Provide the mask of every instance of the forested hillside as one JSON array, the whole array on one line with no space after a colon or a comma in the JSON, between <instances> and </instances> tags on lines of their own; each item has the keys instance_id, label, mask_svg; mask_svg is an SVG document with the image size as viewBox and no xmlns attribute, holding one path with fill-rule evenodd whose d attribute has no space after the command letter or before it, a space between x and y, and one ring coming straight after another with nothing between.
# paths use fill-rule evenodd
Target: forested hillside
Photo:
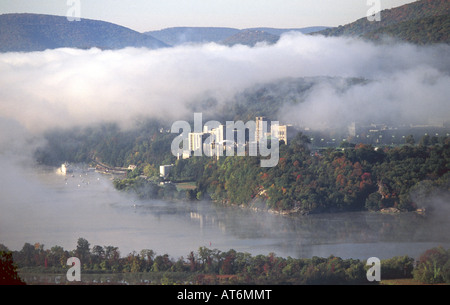
<instances>
[{"instance_id":1,"label":"forested hillside","mask_svg":"<svg viewBox=\"0 0 450 305\"><path fill-rule=\"evenodd\" d=\"M438 190L449 190L450 138L442 138L440 143L430 146L420 145L414 146L406 145L401 147L376 149L372 145L361 144L353 145L341 150L330 149L320 152L311 152L308 148L308 138L300 134L288 145L280 146L280 158L278 166L266 169L260 168L257 158L245 157L228 158L218 162L207 162L199 178L199 191L209 194L215 200L226 203L267 208L280 212L311 213L357 210L379 210L390 207L405 211L410 211L424 207L427 196Z\"/></svg>"},{"instance_id":2,"label":"forested hillside","mask_svg":"<svg viewBox=\"0 0 450 305\"><path fill-rule=\"evenodd\" d=\"M225 39L220 43L231 46L238 44L252 46L252 47L259 43L273 44L277 42L280 37L261 30L244 30Z\"/></svg>"},{"instance_id":3,"label":"forested hillside","mask_svg":"<svg viewBox=\"0 0 450 305\"><path fill-rule=\"evenodd\" d=\"M143 33L149 35L150 35L172 46L175 46L187 43L198 43L219 42L222 40L239 32L239 29L234 28L218 27L173 27L154 31L150 31Z\"/></svg>"},{"instance_id":4,"label":"forested hillside","mask_svg":"<svg viewBox=\"0 0 450 305\"><path fill-rule=\"evenodd\" d=\"M158 121L149 120L137 125L134 129L122 130L116 123L107 123L84 128L75 128L59 130L50 130L45 136L47 144L38 148L35 152L35 157L38 162L49 165L57 166L66 161L74 163L89 163L94 159L98 158L103 162L113 166L121 167L126 165L135 164L139 165L150 164L159 165L174 158L171 154L170 149L170 145L173 139L177 135L166 132L171 126Z\"/></svg>"},{"instance_id":5,"label":"forested hillside","mask_svg":"<svg viewBox=\"0 0 450 305\"><path fill-rule=\"evenodd\" d=\"M174 46L192 43L208 43L213 42L217 43L234 44L233 42L238 42L247 45L254 45L255 37L247 33L262 32L268 34L259 36L259 41L267 40L269 42L275 42L284 33L294 31L307 34L319 31L327 28L328 27L316 26L311 27L301 28L271 28L267 27L243 29L218 27L174 27L153 31L149 31L144 33L152 36L164 42L169 45Z\"/></svg>"},{"instance_id":6,"label":"forested hillside","mask_svg":"<svg viewBox=\"0 0 450 305\"><path fill-rule=\"evenodd\" d=\"M352 36L363 37L378 40L382 34L402 40L420 44L431 43L449 43L448 30L448 17L450 13L450 2L446 0L421 0L395 8L381 11L379 21L371 21L366 17L361 18L351 23L338 27L326 29L316 33L327 36Z\"/></svg>"},{"instance_id":7,"label":"forested hillside","mask_svg":"<svg viewBox=\"0 0 450 305\"><path fill-rule=\"evenodd\" d=\"M447 15L432 16L424 18L401 22L395 25L387 26L365 34L363 36L368 39L377 40L387 36L388 37L395 37L404 41L422 45L433 43L450 43L450 14L445 14Z\"/></svg>"},{"instance_id":8,"label":"forested hillside","mask_svg":"<svg viewBox=\"0 0 450 305\"><path fill-rule=\"evenodd\" d=\"M40 14L5 14L0 16L0 52L28 52L67 47L72 48L88 49L94 47L102 49L118 49L128 47L138 47L157 48L166 47L167 45L149 35L142 34L127 28L107 22L95 20L83 19L79 21L70 21L65 17Z\"/></svg>"}]
</instances>

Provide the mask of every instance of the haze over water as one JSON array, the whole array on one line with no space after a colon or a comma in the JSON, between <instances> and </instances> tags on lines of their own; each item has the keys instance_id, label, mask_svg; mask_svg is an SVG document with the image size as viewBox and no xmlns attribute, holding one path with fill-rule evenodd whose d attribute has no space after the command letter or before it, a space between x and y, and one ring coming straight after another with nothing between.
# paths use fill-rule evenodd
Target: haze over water
<instances>
[{"instance_id":1,"label":"haze over water","mask_svg":"<svg viewBox=\"0 0 450 305\"><path fill-rule=\"evenodd\" d=\"M144 249L152 249L158 254L168 254L174 258L185 256L203 246L224 251L231 249L256 255L272 253L284 257L326 257L333 255L344 258L366 259L373 256L383 259L403 255L417 257L426 250L439 245L450 247L448 216L442 211L433 211L425 217L414 213L392 215L364 212L313 215L298 217L288 217L230 207L222 207L209 202L168 202L152 200L143 201L115 190L109 176L80 169L66 176L58 174L55 167L15 167L11 164L1 181L4 188L0 205L0 242L12 250L20 250L26 242L33 244L39 242L47 249L57 245L67 250L75 249L78 238L83 237L90 242L91 248L95 245L119 247L122 256Z\"/></svg>"}]
</instances>

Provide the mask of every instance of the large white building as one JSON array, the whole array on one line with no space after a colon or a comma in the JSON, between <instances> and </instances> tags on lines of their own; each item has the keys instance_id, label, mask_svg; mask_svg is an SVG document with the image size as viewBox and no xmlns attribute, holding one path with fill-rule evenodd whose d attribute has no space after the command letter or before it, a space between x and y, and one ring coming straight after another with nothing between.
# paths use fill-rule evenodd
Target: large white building
<instances>
[{"instance_id":1,"label":"large white building","mask_svg":"<svg viewBox=\"0 0 450 305\"><path fill-rule=\"evenodd\" d=\"M203 134L202 132L198 132L196 133L189 133L189 151L193 152L200 151L201 151L203 143Z\"/></svg>"},{"instance_id":2,"label":"large white building","mask_svg":"<svg viewBox=\"0 0 450 305\"><path fill-rule=\"evenodd\" d=\"M227 129L225 125L220 125L214 128L209 128L205 125L202 132L191 132L188 136L188 151L183 152L183 159L188 158L192 155L197 156L205 155L208 156L215 156L219 157L225 155L225 150L229 149L234 150L239 145L251 147L256 153L258 144L263 137L271 137L283 141L287 144L288 140L289 132L291 125L272 124L263 117L256 117L254 133L254 139L252 134L245 135L245 131L241 136L245 137L245 143L236 143L237 137L236 130L233 130L233 135L227 135ZM233 144L226 140L228 136L235 141ZM179 159L182 156L178 156Z\"/></svg>"},{"instance_id":3,"label":"large white building","mask_svg":"<svg viewBox=\"0 0 450 305\"><path fill-rule=\"evenodd\" d=\"M255 120L256 125L255 136L255 140L258 142L263 138L264 134L264 126L265 120L264 122L264 117L256 117L256 122Z\"/></svg>"},{"instance_id":4,"label":"large white building","mask_svg":"<svg viewBox=\"0 0 450 305\"><path fill-rule=\"evenodd\" d=\"M160 177L165 178L168 176L173 165L161 165L160 168Z\"/></svg>"},{"instance_id":5,"label":"large white building","mask_svg":"<svg viewBox=\"0 0 450 305\"><path fill-rule=\"evenodd\" d=\"M223 155L223 151L225 148L224 141L225 143L225 132L226 128L224 125L220 125L216 128L207 129L209 128L205 127L203 132L193 132L188 134L188 140L189 154L194 151L194 155L200 155L204 154L210 156L214 155L219 156ZM184 159L187 153L182 155Z\"/></svg>"},{"instance_id":6,"label":"large white building","mask_svg":"<svg viewBox=\"0 0 450 305\"><path fill-rule=\"evenodd\" d=\"M276 138L280 141L284 141L285 144L288 144L288 130L290 129L291 125L275 125L275 124L271 126L271 136Z\"/></svg>"}]
</instances>

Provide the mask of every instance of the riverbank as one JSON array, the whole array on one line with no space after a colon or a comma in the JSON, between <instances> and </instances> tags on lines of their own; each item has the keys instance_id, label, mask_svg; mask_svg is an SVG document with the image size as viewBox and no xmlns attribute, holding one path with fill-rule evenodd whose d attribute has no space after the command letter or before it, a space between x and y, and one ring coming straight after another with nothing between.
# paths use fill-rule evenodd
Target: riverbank
<instances>
[{"instance_id":1,"label":"riverbank","mask_svg":"<svg viewBox=\"0 0 450 305\"><path fill-rule=\"evenodd\" d=\"M410 213L414 213L419 215L426 216L428 211L424 208L418 208L412 211L407 211L401 210L397 208L392 207L388 208L384 208L377 211L369 211L365 210L351 211L329 211L317 212L313 213L309 211L296 207L289 209L279 210L272 208L267 207L264 201L260 200L255 200L247 204L232 204L225 201L220 201L222 202L212 200L211 202L220 204L226 207L238 207L242 209L265 213L274 214L272 215L291 216L293 217L298 216L305 216L313 214L331 214L336 213L336 214L356 212L368 212L389 215L401 214Z\"/></svg>"}]
</instances>

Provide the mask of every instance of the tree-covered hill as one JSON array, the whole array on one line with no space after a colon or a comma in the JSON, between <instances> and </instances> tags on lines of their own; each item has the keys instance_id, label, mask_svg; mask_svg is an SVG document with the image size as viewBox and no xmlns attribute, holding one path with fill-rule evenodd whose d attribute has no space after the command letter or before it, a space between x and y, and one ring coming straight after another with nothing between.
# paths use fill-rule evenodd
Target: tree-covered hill
<instances>
[{"instance_id":1,"label":"tree-covered hill","mask_svg":"<svg viewBox=\"0 0 450 305\"><path fill-rule=\"evenodd\" d=\"M294 31L306 34L319 31L327 28L328 27L316 26L311 27L301 28L272 28L266 27L242 29L223 27L174 27L158 30L145 32L144 34L150 35L170 45L175 46L188 43L206 43L213 42L218 43L231 42L239 38L239 43L246 45L253 45L254 35L250 35L250 33L259 32L264 32L269 40L273 40L280 36L284 33ZM259 38L264 38L261 34Z\"/></svg>"},{"instance_id":2,"label":"tree-covered hill","mask_svg":"<svg viewBox=\"0 0 450 305\"><path fill-rule=\"evenodd\" d=\"M219 42L222 40L239 32L240 30L235 28L217 27L172 27L159 30L145 32L144 34L150 35L170 45L174 46L187 43L196 43Z\"/></svg>"},{"instance_id":3,"label":"tree-covered hill","mask_svg":"<svg viewBox=\"0 0 450 305\"><path fill-rule=\"evenodd\" d=\"M115 24L96 20L82 19L79 21L69 21L66 17L38 14L4 14L0 16L0 52L15 52L20 51L24 52L37 51L65 47L86 49L94 47L102 49L118 49L126 47L138 47L157 48L166 47L167 45L160 41L152 37Z\"/></svg>"},{"instance_id":4,"label":"tree-covered hill","mask_svg":"<svg viewBox=\"0 0 450 305\"><path fill-rule=\"evenodd\" d=\"M386 34L403 40L422 44L423 43L449 42L448 37L448 17L450 13L450 2L447 0L421 0L398 7L381 11L379 21L371 21L366 17L361 18L351 23L338 27L326 29L316 33L327 36L353 36L371 38L378 38L380 34Z\"/></svg>"},{"instance_id":5,"label":"tree-covered hill","mask_svg":"<svg viewBox=\"0 0 450 305\"><path fill-rule=\"evenodd\" d=\"M413 20L401 22L395 25L387 26L371 32L364 34L364 37L373 40L377 40L387 36L388 37L395 37L401 40L421 45L436 43L450 43L450 14L445 14L447 15L433 16Z\"/></svg>"},{"instance_id":6,"label":"tree-covered hill","mask_svg":"<svg viewBox=\"0 0 450 305\"><path fill-rule=\"evenodd\" d=\"M429 195L440 190L449 192L450 138L442 138L438 144L430 146L420 145L378 149L370 145L364 144L352 145L341 151L332 149L320 152L314 152L308 149L308 138L300 134L289 145L281 145L278 165L271 168L261 168L257 157L230 157L215 161L206 162L203 169L198 175L199 192L210 195L214 200L224 203L269 209L280 212L315 213L360 210L371 210L378 211L385 208L407 211L423 208ZM187 161L177 161L176 166L180 163ZM176 167L174 173L178 172Z\"/></svg>"},{"instance_id":7,"label":"tree-covered hill","mask_svg":"<svg viewBox=\"0 0 450 305\"><path fill-rule=\"evenodd\" d=\"M227 38L220 43L231 46L238 44L251 46L255 46L258 43L262 43L273 44L278 41L280 37L261 30L245 30L238 33Z\"/></svg>"}]
</instances>

